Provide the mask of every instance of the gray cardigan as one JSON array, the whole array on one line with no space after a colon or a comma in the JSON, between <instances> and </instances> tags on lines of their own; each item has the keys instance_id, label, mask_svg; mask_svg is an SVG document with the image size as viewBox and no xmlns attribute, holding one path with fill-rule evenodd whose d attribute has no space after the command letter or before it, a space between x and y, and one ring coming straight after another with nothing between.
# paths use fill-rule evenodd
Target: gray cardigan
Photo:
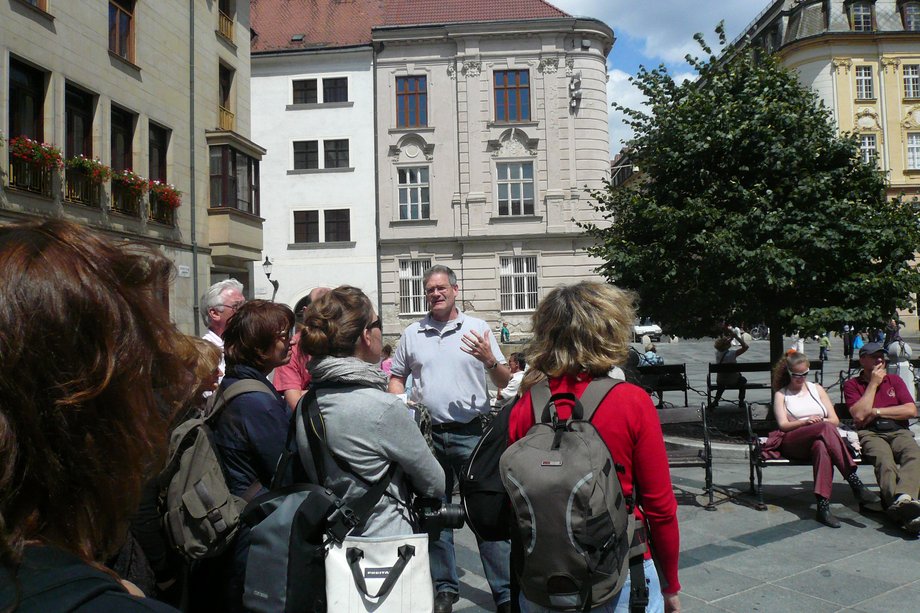
<instances>
[{"instance_id":1,"label":"gray cardigan","mask_svg":"<svg viewBox=\"0 0 920 613\"><path fill-rule=\"evenodd\" d=\"M368 482L374 483L385 475L391 462L397 463L404 473L394 479L387 491L377 504L366 523L353 532L353 536L388 536L408 534L414 531L403 501L407 501L409 486L416 495L439 498L444 495L445 476L442 468L426 444L406 404L394 395L370 387L320 387L316 389L317 399L324 422L328 447L334 456L346 462L351 469ZM363 495L370 486L351 477L338 466L327 467L327 485L348 501Z\"/></svg>"}]
</instances>

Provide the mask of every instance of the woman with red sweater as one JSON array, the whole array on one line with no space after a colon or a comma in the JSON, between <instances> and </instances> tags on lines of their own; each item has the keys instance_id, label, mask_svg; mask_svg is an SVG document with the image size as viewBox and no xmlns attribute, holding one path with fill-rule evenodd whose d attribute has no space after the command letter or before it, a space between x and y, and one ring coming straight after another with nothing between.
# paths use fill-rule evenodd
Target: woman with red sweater
<instances>
[{"instance_id":1,"label":"woman with red sweater","mask_svg":"<svg viewBox=\"0 0 920 613\"><path fill-rule=\"evenodd\" d=\"M509 427L509 444L523 438L535 422L530 390L537 383L547 378L552 394L570 392L579 398L592 379L606 376L612 366L623 364L626 358L635 315L633 295L612 286L594 282L583 282L576 285L555 288L539 305L533 316L532 328L535 334L526 357L531 366L522 383L522 396L511 412ZM636 518L648 527L650 551L646 553L645 572L649 590L648 611L680 611L678 571L679 537L676 500L673 493L663 437L657 414L649 395L642 389L629 383L622 383L613 388L600 405L591 421L608 447L614 462L626 469L618 473L624 495L629 496L638 489L639 495ZM618 595L591 612L628 611L629 580ZM572 405L561 400L555 403L560 419L570 418ZM544 610L526 599L522 592L520 599L521 611L530 612ZM652 561L653 555L661 570L660 579Z\"/></svg>"}]
</instances>

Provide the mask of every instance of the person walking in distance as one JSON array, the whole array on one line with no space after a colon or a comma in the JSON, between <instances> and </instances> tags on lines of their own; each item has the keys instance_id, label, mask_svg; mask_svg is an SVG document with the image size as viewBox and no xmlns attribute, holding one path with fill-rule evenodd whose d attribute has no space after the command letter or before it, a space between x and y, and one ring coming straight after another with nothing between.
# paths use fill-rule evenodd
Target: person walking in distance
<instances>
[{"instance_id":1,"label":"person walking in distance","mask_svg":"<svg viewBox=\"0 0 920 613\"><path fill-rule=\"evenodd\" d=\"M470 455L482 433L480 416L491 411L486 377L498 388L504 388L512 376L487 322L463 313L456 305L459 288L455 273L447 266L437 265L426 271L423 280L429 314L406 329L394 355L388 391L397 394L404 393L406 380L411 373L413 380L412 399L427 406L431 415L435 454L446 475L445 501L449 503L455 477ZM452 531L446 530L430 546L432 572L436 593L434 613L451 613L453 604L460 598ZM510 611L510 543L500 542L478 542L482 564L498 611Z\"/></svg>"}]
</instances>

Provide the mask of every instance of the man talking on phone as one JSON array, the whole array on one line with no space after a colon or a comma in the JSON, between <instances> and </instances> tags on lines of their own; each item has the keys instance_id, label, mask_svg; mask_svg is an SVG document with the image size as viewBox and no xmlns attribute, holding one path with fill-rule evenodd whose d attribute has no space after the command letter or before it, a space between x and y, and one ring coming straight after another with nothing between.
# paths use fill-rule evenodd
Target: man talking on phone
<instances>
[{"instance_id":1,"label":"man talking on phone","mask_svg":"<svg viewBox=\"0 0 920 613\"><path fill-rule=\"evenodd\" d=\"M887 353L881 343L866 343L859 351L860 375L846 382L843 387L844 397L856 424L863 453L874 462L875 473L888 514L908 532L915 535L920 533L920 449L909 428L908 420L917 416L917 407L902 379L887 374Z\"/></svg>"}]
</instances>

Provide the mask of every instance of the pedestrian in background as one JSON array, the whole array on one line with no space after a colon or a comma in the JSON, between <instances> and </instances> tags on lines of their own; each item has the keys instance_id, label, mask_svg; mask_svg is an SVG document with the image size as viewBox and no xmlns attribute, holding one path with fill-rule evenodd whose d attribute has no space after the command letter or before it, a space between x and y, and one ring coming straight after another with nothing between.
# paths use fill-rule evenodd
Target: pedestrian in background
<instances>
[{"instance_id":1,"label":"pedestrian in background","mask_svg":"<svg viewBox=\"0 0 920 613\"><path fill-rule=\"evenodd\" d=\"M174 608L150 599L102 565L124 540L129 515L136 510L143 483L162 465L170 417L187 398L189 377L178 350L185 342L169 320L168 308L157 298L168 284L172 266L158 251L138 245L116 245L84 227L58 220L0 227L0 450L0 611L172 612Z\"/></svg>"},{"instance_id":2,"label":"pedestrian in background","mask_svg":"<svg viewBox=\"0 0 920 613\"><path fill-rule=\"evenodd\" d=\"M847 324L843 326L842 344L843 346L844 358L848 361L852 359L853 351L854 334L851 330L851 326Z\"/></svg>"},{"instance_id":3,"label":"pedestrian in background","mask_svg":"<svg viewBox=\"0 0 920 613\"><path fill-rule=\"evenodd\" d=\"M819 358L821 361L825 361L829 359L829 350L831 346L831 343L827 332L823 332L819 340Z\"/></svg>"}]
</instances>

